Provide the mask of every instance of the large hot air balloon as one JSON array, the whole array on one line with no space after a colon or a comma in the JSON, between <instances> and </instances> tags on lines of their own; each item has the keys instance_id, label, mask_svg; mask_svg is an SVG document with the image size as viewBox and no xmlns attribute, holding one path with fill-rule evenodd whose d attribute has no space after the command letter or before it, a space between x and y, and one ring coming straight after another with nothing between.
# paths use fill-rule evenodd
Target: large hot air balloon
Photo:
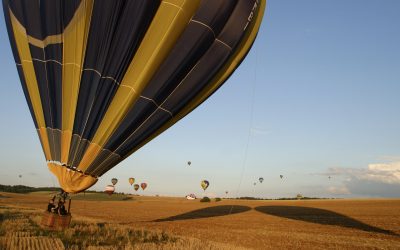
<instances>
[{"instance_id":1,"label":"large hot air balloon","mask_svg":"<svg viewBox=\"0 0 400 250\"><path fill-rule=\"evenodd\" d=\"M260 26L267 0L153 0L149 1L51 0L32 1L20 0L3 0L3 8L11 46L23 89L45 156L49 170L58 178L61 188L69 193L78 193L94 185L102 175L188 114L203 102L223 84L240 64L252 46Z\"/></svg>"},{"instance_id":2,"label":"large hot air balloon","mask_svg":"<svg viewBox=\"0 0 400 250\"><path fill-rule=\"evenodd\" d=\"M206 180L202 180L201 182L201 186L204 191L208 188L209 184L210 183Z\"/></svg>"},{"instance_id":3,"label":"large hot air balloon","mask_svg":"<svg viewBox=\"0 0 400 250\"><path fill-rule=\"evenodd\" d=\"M261 178L260 176L259 181L261 184L264 180L264 178L262 177Z\"/></svg>"},{"instance_id":4,"label":"large hot air balloon","mask_svg":"<svg viewBox=\"0 0 400 250\"><path fill-rule=\"evenodd\" d=\"M113 178L112 177L111 182L114 186L117 184L118 180L117 178Z\"/></svg>"},{"instance_id":5,"label":"large hot air balloon","mask_svg":"<svg viewBox=\"0 0 400 250\"><path fill-rule=\"evenodd\" d=\"M140 185L143 191L144 190L145 190L147 186L147 183L141 183Z\"/></svg>"},{"instance_id":6,"label":"large hot air balloon","mask_svg":"<svg viewBox=\"0 0 400 250\"><path fill-rule=\"evenodd\" d=\"M137 191L138 191L139 187L140 188L139 184L134 184L134 190Z\"/></svg>"},{"instance_id":7,"label":"large hot air balloon","mask_svg":"<svg viewBox=\"0 0 400 250\"><path fill-rule=\"evenodd\" d=\"M135 178L131 177L130 179L129 177L129 182L131 186L135 181Z\"/></svg>"},{"instance_id":8,"label":"large hot air balloon","mask_svg":"<svg viewBox=\"0 0 400 250\"><path fill-rule=\"evenodd\" d=\"M105 192L110 195L112 195L114 193L115 189L116 188L112 185L107 185L105 189Z\"/></svg>"}]
</instances>

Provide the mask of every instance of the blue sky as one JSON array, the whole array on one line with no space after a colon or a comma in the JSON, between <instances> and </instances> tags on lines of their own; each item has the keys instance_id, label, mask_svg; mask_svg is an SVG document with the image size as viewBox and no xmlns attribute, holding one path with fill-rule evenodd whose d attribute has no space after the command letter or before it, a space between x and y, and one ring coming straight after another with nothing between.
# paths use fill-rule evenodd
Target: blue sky
<instances>
[{"instance_id":1,"label":"blue sky","mask_svg":"<svg viewBox=\"0 0 400 250\"><path fill-rule=\"evenodd\" d=\"M262 197L295 196L298 192L308 196L343 197L400 196L400 48L400 1L394 0L328 0L324 1L306 0L270 0L267 4L267 10L257 39L252 50L239 68L222 88L197 109L174 126L104 175L93 188L101 191L113 177L118 178L117 191L133 192L128 183L128 177L135 177L139 182L146 181L149 185L145 193L168 195L203 194L199 184L202 179L210 180L210 186L206 193L211 196L222 196L227 189L230 196L251 195ZM11 52L3 17L0 21L0 103L0 160L0 184L22 184L36 186L57 186L57 181L47 170L44 157L24 98ZM261 176L265 178L262 184L252 185ZM187 166L189 159L193 164Z\"/></svg>"}]
</instances>

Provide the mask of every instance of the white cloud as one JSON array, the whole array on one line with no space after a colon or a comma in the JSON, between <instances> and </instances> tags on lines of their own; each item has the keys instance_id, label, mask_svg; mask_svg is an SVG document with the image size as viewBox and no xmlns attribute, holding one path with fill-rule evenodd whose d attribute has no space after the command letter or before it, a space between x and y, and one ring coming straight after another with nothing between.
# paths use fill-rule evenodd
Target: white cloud
<instances>
[{"instance_id":1,"label":"white cloud","mask_svg":"<svg viewBox=\"0 0 400 250\"><path fill-rule=\"evenodd\" d=\"M328 173L324 173L321 175L330 175L343 176L352 178L360 180L366 180L375 182L379 182L389 184L400 184L400 162L393 162L389 163L383 163L369 164L367 168L339 168L341 167L329 168Z\"/></svg>"},{"instance_id":2,"label":"white cloud","mask_svg":"<svg viewBox=\"0 0 400 250\"><path fill-rule=\"evenodd\" d=\"M400 197L400 161L394 161L396 162L370 164L365 168L343 168L339 167L329 168L327 172L318 174L318 175L331 176L336 176L341 177L343 186L336 187L332 186L327 189L330 194L351 194L373 196L389 196Z\"/></svg>"},{"instance_id":3,"label":"white cloud","mask_svg":"<svg viewBox=\"0 0 400 250\"><path fill-rule=\"evenodd\" d=\"M369 164L368 169L368 173L363 177L368 180L381 182L389 184L400 184L400 162L393 162L391 163Z\"/></svg>"}]
</instances>

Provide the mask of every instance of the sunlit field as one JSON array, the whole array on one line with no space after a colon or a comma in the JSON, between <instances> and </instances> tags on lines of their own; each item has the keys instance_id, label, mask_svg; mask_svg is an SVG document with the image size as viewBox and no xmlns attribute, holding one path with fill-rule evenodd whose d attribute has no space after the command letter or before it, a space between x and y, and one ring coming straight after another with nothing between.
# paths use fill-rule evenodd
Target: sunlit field
<instances>
[{"instance_id":1,"label":"sunlit field","mask_svg":"<svg viewBox=\"0 0 400 250\"><path fill-rule=\"evenodd\" d=\"M68 229L61 231L51 231L40 226L41 216L51 195L43 193L21 194L1 193L0 204L1 219L0 236L1 249L213 249L389 249L400 249L400 199L352 200L313 200L267 201L225 200L217 202L213 200L209 203L201 203L197 200L190 201L182 198L129 196L111 196L99 194L87 194L74 197L71 205L72 223Z\"/></svg>"}]
</instances>

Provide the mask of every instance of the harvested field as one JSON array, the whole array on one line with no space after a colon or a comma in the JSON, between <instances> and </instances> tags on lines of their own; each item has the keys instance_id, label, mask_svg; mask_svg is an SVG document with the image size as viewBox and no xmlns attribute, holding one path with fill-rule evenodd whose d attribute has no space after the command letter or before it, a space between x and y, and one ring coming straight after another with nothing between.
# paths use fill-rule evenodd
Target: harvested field
<instances>
[{"instance_id":1,"label":"harvested field","mask_svg":"<svg viewBox=\"0 0 400 250\"><path fill-rule=\"evenodd\" d=\"M1 241L0 246L2 246L6 249L16 249L14 250L21 249L32 249L55 250L60 250L64 249L64 246L60 239L45 237L29 237L10 236L6 237L2 237L0 240Z\"/></svg>"},{"instance_id":2,"label":"harvested field","mask_svg":"<svg viewBox=\"0 0 400 250\"><path fill-rule=\"evenodd\" d=\"M265 249L400 249L400 199L352 200L309 200L287 201L263 201L223 200L219 202L201 203L197 200L189 201L182 198L154 197L136 197L123 201L115 201L76 200L72 202L73 223L83 220L87 223L107 223L111 223L110 228L122 227L121 236L129 230L144 230L158 234L165 234L168 239L176 239L163 242L153 242L145 245L151 249L163 247L181 249L204 249L205 243L211 249L236 249L240 248ZM31 194L27 195L3 193L2 195L10 198L0 200L0 207L18 207L18 211L38 211L43 210L49 197L45 194ZM84 234L86 230L82 228L80 233Z\"/></svg>"}]
</instances>

